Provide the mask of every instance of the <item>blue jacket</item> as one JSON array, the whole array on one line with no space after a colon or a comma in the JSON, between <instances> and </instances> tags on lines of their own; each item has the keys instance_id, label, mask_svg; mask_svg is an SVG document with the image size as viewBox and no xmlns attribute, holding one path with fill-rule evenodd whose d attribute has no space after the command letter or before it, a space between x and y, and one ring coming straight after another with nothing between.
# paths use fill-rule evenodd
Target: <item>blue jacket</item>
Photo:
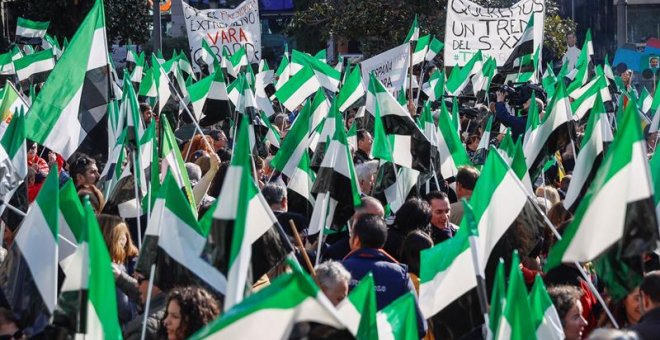
<instances>
[{"instance_id":1,"label":"blue jacket","mask_svg":"<svg viewBox=\"0 0 660 340\"><path fill-rule=\"evenodd\" d=\"M344 266L351 274L351 279L348 287L352 290L362 278L370 272L374 275L377 309L380 310L407 292L411 292L416 295L415 289L407 271L407 266L398 262L382 249L362 248L353 251L346 256L342 262ZM418 330L421 338L425 335L427 325L418 307L417 309Z\"/></svg>"},{"instance_id":2,"label":"blue jacket","mask_svg":"<svg viewBox=\"0 0 660 340\"><path fill-rule=\"evenodd\" d=\"M510 114L506 108L505 103L501 102L496 102L496 119L506 126L510 128L513 140L517 140L519 136L524 135L526 129L527 117L525 116L518 117Z\"/></svg>"}]
</instances>

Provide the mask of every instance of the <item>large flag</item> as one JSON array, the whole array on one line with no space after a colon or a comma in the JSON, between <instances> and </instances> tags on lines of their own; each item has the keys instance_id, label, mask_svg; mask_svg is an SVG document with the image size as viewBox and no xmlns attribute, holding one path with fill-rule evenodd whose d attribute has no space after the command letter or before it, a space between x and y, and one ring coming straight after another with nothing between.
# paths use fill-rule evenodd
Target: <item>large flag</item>
<instances>
[{"instance_id":1,"label":"large flag","mask_svg":"<svg viewBox=\"0 0 660 340\"><path fill-rule=\"evenodd\" d=\"M283 106L286 107L289 111L293 111L308 97L317 91L321 85L311 68L305 66L281 86L280 86L275 95ZM282 77L278 83L282 81Z\"/></svg>"},{"instance_id":2,"label":"large flag","mask_svg":"<svg viewBox=\"0 0 660 340\"><path fill-rule=\"evenodd\" d=\"M326 149L311 192L317 195L313 213L311 218L309 232L310 236L317 233L323 228L332 226L334 230L339 230L354 213L354 208L361 203L354 166L344 129L339 122L332 139ZM338 122L343 121L334 101L330 110L334 120Z\"/></svg>"},{"instance_id":3,"label":"large flag","mask_svg":"<svg viewBox=\"0 0 660 340\"><path fill-rule=\"evenodd\" d=\"M565 336L562 325L562 321L546 290L543 280L539 274L535 279L532 289L529 295L529 303L532 321L537 339L559 340L563 340Z\"/></svg>"},{"instance_id":4,"label":"large flag","mask_svg":"<svg viewBox=\"0 0 660 340\"><path fill-rule=\"evenodd\" d=\"M202 79L187 87L188 96L187 101L191 103L192 108L192 112L195 116L198 121L200 120L203 112L203 108L205 104L214 78L214 74L212 74Z\"/></svg>"},{"instance_id":5,"label":"large flag","mask_svg":"<svg viewBox=\"0 0 660 340\"><path fill-rule=\"evenodd\" d=\"M298 269L294 269L294 272L281 275L271 282L270 285L250 296L193 335L190 339L284 339L288 337L295 323L302 322L314 322L341 329L345 327L335 309L330 302L307 274Z\"/></svg>"},{"instance_id":6,"label":"large flag","mask_svg":"<svg viewBox=\"0 0 660 340\"><path fill-rule=\"evenodd\" d=\"M657 219L653 199L654 189L651 182L649 166L646 154L646 148L635 103L630 101L616 135L605 156L585 196L578 206L573 221L565 230L562 238L550 250L546 266L549 270L563 262L582 262L591 261L610 248L617 249L619 258L635 257L637 260L642 252L655 250L658 237Z\"/></svg>"},{"instance_id":7,"label":"large flag","mask_svg":"<svg viewBox=\"0 0 660 340\"><path fill-rule=\"evenodd\" d=\"M341 73L324 62L313 57L305 53L295 50L293 50L291 62L291 67L292 75L297 75L298 71L306 66L313 70L313 72L320 85L330 91L337 92L341 77Z\"/></svg>"},{"instance_id":8,"label":"large flag","mask_svg":"<svg viewBox=\"0 0 660 340\"><path fill-rule=\"evenodd\" d=\"M460 95L463 90L470 80L472 76L481 72L483 65L482 59L483 59L481 50L473 55L463 68L457 67L457 66L453 68L445 84L445 87L448 94L453 96Z\"/></svg>"},{"instance_id":9,"label":"large flag","mask_svg":"<svg viewBox=\"0 0 660 340\"><path fill-rule=\"evenodd\" d=\"M605 129L610 129L606 122L608 118L602 101L599 93L596 93L596 97L582 141L575 165L570 184L563 202L564 207L570 211L574 211L589 187L602 161L605 150L605 144L606 140L604 134Z\"/></svg>"},{"instance_id":10,"label":"large flag","mask_svg":"<svg viewBox=\"0 0 660 340\"><path fill-rule=\"evenodd\" d=\"M0 196L3 202L9 203L12 196L18 187L26 177L28 173L27 163L26 142L25 117L22 110L14 115L6 130L0 138ZM0 205L0 213L6 208L5 204Z\"/></svg>"},{"instance_id":11,"label":"large flag","mask_svg":"<svg viewBox=\"0 0 660 340\"><path fill-rule=\"evenodd\" d=\"M349 331L359 339L376 340L378 339L376 316L377 310L374 278L371 272L362 278L352 290L346 299L343 300L337 307L337 311L344 321Z\"/></svg>"},{"instance_id":12,"label":"large flag","mask_svg":"<svg viewBox=\"0 0 660 340\"><path fill-rule=\"evenodd\" d=\"M534 35L534 15L531 15L530 18L522 35L517 42L508 58L499 71L507 73L520 73L529 71L530 67L534 68L531 64L534 52L538 48L535 46Z\"/></svg>"},{"instance_id":13,"label":"large flag","mask_svg":"<svg viewBox=\"0 0 660 340\"><path fill-rule=\"evenodd\" d=\"M0 280L4 294L13 311L23 316L25 321L31 324L35 322L39 315L34 313L45 312L52 315L56 307L58 287L58 232L59 178L57 167L53 165L40 191L18 230L15 240L3 264L2 276Z\"/></svg>"},{"instance_id":14,"label":"large flag","mask_svg":"<svg viewBox=\"0 0 660 340\"><path fill-rule=\"evenodd\" d=\"M440 51L444 48L444 44L443 42L439 40L434 36L429 44L429 47L426 54L425 59L427 61L432 61Z\"/></svg>"},{"instance_id":15,"label":"large flag","mask_svg":"<svg viewBox=\"0 0 660 340\"><path fill-rule=\"evenodd\" d=\"M422 89L424 93L428 96L430 101L435 101L442 100L444 94L445 78L444 71L437 70L432 73L430 77L428 82L423 84Z\"/></svg>"},{"instance_id":16,"label":"large flag","mask_svg":"<svg viewBox=\"0 0 660 340\"><path fill-rule=\"evenodd\" d=\"M587 113L591 109L596 105L597 95L600 94L600 100L604 102L610 101L612 100L607 84L605 76L601 75L596 77L591 81L582 87L575 90L569 95L573 100L571 106L574 116L573 118L578 121L584 118Z\"/></svg>"},{"instance_id":17,"label":"large flag","mask_svg":"<svg viewBox=\"0 0 660 340\"><path fill-rule=\"evenodd\" d=\"M559 82L557 91L548 106L542 122L539 125L539 119L538 108L533 96L529 111L527 129L523 143L528 169L534 178L537 174L542 164L544 164L548 156L553 154L571 142L572 116L570 104L563 82Z\"/></svg>"},{"instance_id":18,"label":"large flag","mask_svg":"<svg viewBox=\"0 0 660 340\"><path fill-rule=\"evenodd\" d=\"M105 29L105 19L102 0L97 0L71 41L30 108L27 117L28 138L68 158L83 144L87 144L91 149L82 148L89 154L94 154L93 149L104 153L108 150L107 143L107 125L98 123L105 118L111 91L108 50Z\"/></svg>"},{"instance_id":19,"label":"large flag","mask_svg":"<svg viewBox=\"0 0 660 340\"><path fill-rule=\"evenodd\" d=\"M440 169L435 170L439 170L444 178L448 179L455 176L458 171L458 167L465 165L472 165L471 161L462 142L454 123L453 123L444 101L441 104L441 110L438 123L439 132L438 151L440 159Z\"/></svg>"},{"instance_id":20,"label":"large flag","mask_svg":"<svg viewBox=\"0 0 660 340\"><path fill-rule=\"evenodd\" d=\"M429 249L422 250L420 254L420 271L419 306L423 316L428 319L477 286L477 282L469 240L472 225L468 224L465 228L460 228L455 236Z\"/></svg>"},{"instance_id":21,"label":"large flag","mask_svg":"<svg viewBox=\"0 0 660 340\"><path fill-rule=\"evenodd\" d=\"M160 169L161 176L165 176L168 172L168 168L172 174L179 188L183 188L190 205L191 210L196 214L197 208L192 191L192 187L188 175L183 158L179 149L176 139L167 119L161 119L162 142L161 149L161 153L162 159Z\"/></svg>"},{"instance_id":22,"label":"large flag","mask_svg":"<svg viewBox=\"0 0 660 340\"><path fill-rule=\"evenodd\" d=\"M516 250L513 256L506 298L501 316L498 321L497 334L495 334L495 339L525 339L537 333L533 323L531 311L524 279L519 264L519 258Z\"/></svg>"},{"instance_id":23,"label":"large flag","mask_svg":"<svg viewBox=\"0 0 660 340\"><path fill-rule=\"evenodd\" d=\"M431 39L431 35L427 35L421 36L418 40L412 55L412 65L416 65L421 63L426 60L426 56L429 46Z\"/></svg>"},{"instance_id":24,"label":"large flag","mask_svg":"<svg viewBox=\"0 0 660 340\"><path fill-rule=\"evenodd\" d=\"M409 30L405 39L404 43L409 42L417 41L419 38L420 31L419 27L418 18L417 14L416 14L410 29Z\"/></svg>"},{"instance_id":25,"label":"large flag","mask_svg":"<svg viewBox=\"0 0 660 340\"><path fill-rule=\"evenodd\" d=\"M155 55L152 55L152 74L157 94L157 100L156 105L154 108L154 112L158 114L162 113L162 110L165 106L172 95L169 82L170 82L168 76L169 72L164 68L166 65L159 62Z\"/></svg>"},{"instance_id":26,"label":"large flag","mask_svg":"<svg viewBox=\"0 0 660 340\"><path fill-rule=\"evenodd\" d=\"M44 37L48 28L50 22L45 22L33 21L25 18L19 17L17 21L17 24L15 37L18 44L29 45L41 45Z\"/></svg>"},{"instance_id":27,"label":"large flag","mask_svg":"<svg viewBox=\"0 0 660 340\"><path fill-rule=\"evenodd\" d=\"M376 316L378 336L379 339L391 339L416 340L420 338L417 325L416 312L416 304L415 297L411 291L398 298L378 312Z\"/></svg>"},{"instance_id":28,"label":"large flag","mask_svg":"<svg viewBox=\"0 0 660 340\"><path fill-rule=\"evenodd\" d=\"M228 284L224 302L224 309L228 310L243 300L248 282L248 278L252 256L252 244L279 222L275 217L255 183L251 169L252 157L249 139L248 122L244 118L240 123L235 147L230 167L224 181L218 204L213 215L214 219L224 221L233 226L233 234L229 250L228 275Z\"/></svg>"},{"instance_id":29,"label":"large flag","mask_svg":"<svg viewBox=\"0 0 660 340\"><path fill-rule=\"evenodd\" d=\"M145 234L143 245L136 269L142 273L149 273L151 264L156 264L155 279L156 285L164 289L170 289L176 286L197 283L212 288L215 292L224 294L226 290L226 279L217 269L200 257L206 244L207 234L199 225L195 217L187 204L185 197L171 174L167 173L158 193Z\"/></svg>"},{"instance_id":30,"label":"large flag","mask_svg":"<svg viewBox=\"0 0 660 340\"><path fill-rule=\"evenodd\" d=\"M311 192L316 176L310 167L310 159L307 152L303 152L302 156L298 165L294 171L293 175L289 177L289 180L287 186L287 199L289 211L297 212L309 218L311 217L313 210L315 200Z\"/></svg>"},{"instance_id":31,"label":"large flag","mask_svg":"<svg viewBox=\"0 0 660 340\"><path fill-rule=\"evenodd\" d=\"M73 180L69 180L60 188L59 197L60 202L59 211L59 223L58 227L59 235L59 254L60 266L65 270L67 258L75 252L79 244L83 239L84 214L83 207L74 185Z\"/></svg>"},{"instance_id":32,"label":"large flag","mask_svg":"<svg viewBox=\"0 0 660 340\"><path fill-rule=\"evenodd\" d=\"M205 126L211 125L229 117L232 110L230 106L225 79L222 70L218 69L213 75L213 80L210 86L203 111L204 116L200 121L200 125Z\"/></svg>"},{"instance_id":33,"label":"large flag","mask_svg":"<svg viewBox=\"0 0 660 340\"><path fill-rule=\"evenodd\" d=\"M392 95L376 77L372 74L370 78L369 92L373 99L371 105L367 105L368 109L375 115L378 107L380 112L383 128L386 135L392 140L391 144L393 153L392 161L400 165L423 172L428 172L431 168L431 143L413 120L407 110L399 104Z\"/></svg>"},{"instance_id":34,"label":"large flag","mask_svg":"<svg viewBox=\"0 0 660 340\"><path fill-rule=\"evenodd\" d=\"M81 239L78 247L65 268L67 275L62 285L59 304L59 308L68 316L75 325L75 334L106 339L121 339L121 329L119 324L115 288L115 282L111 267L111 260L96 217L89 201L85 199L81 228Z\"/></svg>"},{"instance_id":35,"label":"large flag","mask_svg":"<svg viewBox=\"0 0 660 340\"><path fill-rule=\"evenodd\" d=\"M55 66L55 60L51 50L45 50L31 54L14 61L15 72L19 81L30 79L38 79L38 82L45 81L48 75Z\"/></svg>"},{"instance_id":36,"label":"large flag","mask_svg":"<svg viewBox=\"0 0 660 340\"><path fill-rule=\"evenodd\" d=\"M344 83L337 97L337 103L339 107L339 112L344 112L361 98L365 95L365 90L361 78L361 73L359 65L354 67Z\"/></svg>"}]
</instances>

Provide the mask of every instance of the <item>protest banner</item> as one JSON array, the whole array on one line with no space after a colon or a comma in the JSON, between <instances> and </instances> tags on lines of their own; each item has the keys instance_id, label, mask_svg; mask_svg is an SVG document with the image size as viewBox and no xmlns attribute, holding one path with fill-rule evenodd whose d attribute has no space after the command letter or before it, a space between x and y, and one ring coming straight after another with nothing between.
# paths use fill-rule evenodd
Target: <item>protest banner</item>
<instances>
[{"instance_id":1,"label":"protest banner","mask_svg":"<svg viewBox=\"0 0 660 340\"><path fill-rule=\"evenodd\" d=\"M468 0L449 0L447 7L444 56L445 66L464 66L478 50L482 51L484 59L491 56L495 58L498 66L502 66L506 61L509 55L522 35L532 14L534 15L534 36L535 46L540 46L543 40L543 34L545 7L545 0L522 0L507 8L482 7Z\"/></svg>"},{"instance_id":2,"label":"protest banner","mask_svg":"<svg viewBox=\"0 0 660 340\"><path fill-rule=\"evenodd\" d=\"M258 63L261 58L261 29L259 17L259 4L257 0L247 0L233 9L217 9L199 10L183 2L184 15L190 48L190 52L195 69L199 70L197 62L202 52L202 41L206 40L209 45L219 58L222 54L223 48L227 48L230 56L243 45L246 50L249 63Z\"/></svg>"},{"instance_id":3,"label":"protest banner","mask_svg":"<svg viewBox=\"0 0 660 340\"><path fill-rule=\"evenodd\" d=\"M410 44L406 43L386 51L362 62L361 61L362 80L365 88L368 88L369 74L373 72L376 78L391 92L395 92L405 87L410 60Z\"/></svg>"}]
</instances>

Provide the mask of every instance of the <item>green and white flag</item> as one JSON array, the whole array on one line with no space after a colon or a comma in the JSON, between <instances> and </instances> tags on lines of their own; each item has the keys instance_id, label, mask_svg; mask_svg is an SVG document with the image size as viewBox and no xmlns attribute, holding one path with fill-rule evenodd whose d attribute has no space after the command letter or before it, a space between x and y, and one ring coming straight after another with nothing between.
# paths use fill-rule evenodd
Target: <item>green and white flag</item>
<instances>
[{"instance_id":1,"label":"green and white flag","mask_svg":"<svg viewBox=\"0 0 660 340\"><path fill-rule=\"evenodd\" d=\"M565 262L584 262L592 260L620 241L624 242L621 257L638 256L639 252L655 250L658 235L657 218L654 209L654 190L651 179L644 138L635 102L631 100L628 104L621 124L586 194L578 206L572 222L565 230L562 238L550 250L546 266L547 270Z\"/></svg>"},{"instance_id":2,"label":"green and white flag","mask_svg":"<svg viewBox=\"0 0 660 340\"><path fill-rule=\"evenodd\" d=\"M17 112L28 112L29 106L23 97L9 80L7 82L2 92L2 101L0 104L0 136L4 133L13 116Z\"/></svg>"},{"instance_id":3,"label":"green and white flag","mask_svg":"<svg viewBox=\"0 0 660 340\"><path fill-rule=\"evenodd\" d=\"M354 67L349 75L344 82L341 88L337 97L337 103L340 112L344 112L365 95L366 92L361 80L361 73L359 65Z\"/></svg>"},{"instance_id":4,"label":"green and white flag","mask_svg":"<svg viewBox=\"0 0 660 340\"><path fill-rule=\"evenodd\" d=\"M431 75L428 82L423 84L422 89L427 96L428 96L430 101L435 101L442 100L444 94L445 80L445 76L444 72L440 70L435 70Z\"/></svg>"},{"instance_id":5,"label":"green and white flag","mask_svg":"<svg viewBox=\"0 0 660 340\"><path fill-rule=\"evenodd\" d=\"M498 333L498 328L506 298L505 264L502 258L500 258L497 265L491 294L489 316L489 320L488 340L492 340Z\"/></svg>"},{"instance_id":6,"label":"green and white flag","mask_svg":"<svg viewBox=\"0 0 660 340\"><path fill-rule=\"evenodd\" d=\"M426 55L428 51L431 40L431 35L425 35L420 37L419 37L412 56L412 64L415 65L419 64L426 60Z\"/></svg>"},{"instance_id":7,"label":"green and white flag","mask_svg":"<svg viewBox=\"0 0 660 340\"><path fill-rule=\"evenodd\" d=\"M477 282L469 240L470 235L468 226L459 229L455 236L428 249L422 250L420 254L420 264L419 307L426 320L441 311L461 296L477 286Z\"/></svg>"},{"instance_id":8,"label":"green and white flag","mask_svg":"<svg viewBox=\"0 0 660 340\"><path fill-rule=\"evenodd\" d=\"M27 161L26 140L25 119L24 112L21 108L13 117L0 139L0 184L0 196L4 202L9 202L14 193L18 187L26 177L28 173ZM7 207L3 203L0 207L0 214Z\"/></svg>"},{"instance_id":9,"label":"green and white flag","mask_svg":"<svg viewBox=\"0 0 660 340\"><path fill-rule=\"evenodd\" d=\"M439 170L444 178L449 178L455 176L458 171L458 167L465 165L473 165L462 143L455 124L453 123L444 101L442 101L438 124L439 132L439 139L437 148L439 153L441 166Z\"/></svg>"},{"instance_id":10,"label":"green and white flag","mask_svg":"<svg viewBox=\"0 0 660 340\"><path fill-rule=\"evenodd\" d=\"M573 119L577 121L581 120L594 106L598 94L601 102L611 101L612 99L607 84L605 76L601 75L602 76L597 76L591 81L582 87L575 90L569 96L574 100L570 103L573 114Z\"/></svg>"},{"instance_id":11,"label":"green and white flag","mask_svg":"<svg viewBox=\"0 0 660 340\"><path fill-rule=\"evenodd\" d=\"M104 117L110 97L110 77L108 49L105 28L105 18L102 0L96 0L90 11L77 31L30 108L27 117L28 138L60 154L67 160L82 143L100 150L107 150L107 140L89 134Z\"/></svg>"},{"instance_id":12,"label":"green and white flag","mask_svg":"<svg viewBox=\"0 0 660 340\"><path fill-rule=\"evenodd\" d=\"M187 88L188 92L188 99L192 106L192 111L198 121L200 120L203 112L202 111L209 93L215 74L212 74L203 78L191 85Z\"/></svg>"},{"instance_id":13,"label":"green and white flag","mask_svg":"<svg viewBox=\"0 0 660 340\"><path fill-rule=\"evenodd\" d=\"M142 82L145 66L145 53L141 52L137 58L135 62L135 66L131 74L130 75L130 80L134 83L138 83L138 84Z\"/></svg>"},{"instance_id":14,"label":"green and white flag","mask_svg":"<svg viewBox=\"0 0 660 340\"><path fill-rule=\"evenodd\" d=\"M17 18L17 24L15 37L17 44L30 45L40 45L45 35L48 28L50 22L44 22L34 21L21 17Z\"/></svg>"},{"instance_id":15,"label":"green and white flag","mask_svg":"<svg viewBox=\"0 0 660 340\"><path fill-rule=\"evenodd\" d=\"M311 95L317 91L321 86L321 85L314 72L310 67L304 67L299 71L276 91L274 95L277 97L281 104L290 111L293 111ZM279 79L278 84L283 79Z\"/></svg>"},{"instance_id":16,"label":"green and white flag","mask_svg":"<svg viewBox=\"0 0 660 340\"><path fill-rule=\"evenodd\" d=\"M649 114L653 101L653 99L645 87L643 87L639 97L639 101L638 103L641 110L643 114Z\"/></svg>"},{"instance_id":17,"label":"green and white flag","mask_svg":"<svg viewBox=\"0 0 660 340\"><path fill-rule=\"evenodd\" d=\"M313 72L321 86L335 93L340 89L338 87L341 80L341 73L325 63L305 53L295 50L293 50L291 62L291 75L297 75L298 72L306 66L313 70Z\"/></svg>"},{"instance_id":18,"label":"green and white flag","mask_svg":"<svg viewBox=\"0 0 660 340\"><path fill-rule=\"evenodd\" d=\"M289 60L287 55L284 55L281 60L278 68L277 69L275 73L276 74L278 79L275 85L276 90L279 90L289 79L291 75L290 70L290 65Z\"/></svg>"},{"instance_id":19,"label":"green and white flag","mask_svg":"<svg viewBox=\"0 0 660 340\"><path fill-rule=\"evenodd\" d=\"M11 51L0 55L0 75L11 75L15 74L15 69L12 57L12 55Z\"/></svg>"},{"instance_id":20,"label":"green and white flag","mask_svg":"<svg viewBox=\"0 0 660 340\"><path fill-rule=\"evenodd\" d=\"M345 328L338 314L330 302L307 274L298 269L291 273L286 273L271 281L270 285L248 297L194 334L190 339L284 339L288 337L294 325L299 322L314 322L341 329Z\"/></svg>"},{"instance_id":21,"label":"green and white flag","mask_svg":"<svg viewBox=\"0 0 660 340\"><path fill-rule=\"evenodd\" d=\"M376 316L378 337L381 340L417 340L421 338L417 327L416 310L416 304L415 297L411 291L406 293L378 312Z\"/></svg>"},{"instance_id":22,"label":"green and white flag","mask_svg":"<svg viewBox=\"0 0 660 340\"><path fill-rule=\"evenodd\" d=\"M496 60L492 57L489 57L484 63L481 72L477 73L473 79L472 78L473 90L475 93L479 91L489 91L491 82L496 72L497 68Z\"/></svg>"},{"instance_id":23,"label":"green and white flag","mask_svg":"<svg viewBox=\"0 0 660 340\"><path fill-rule=\"evenodd\" d=\"M201 66L206 65L208 69L209 74L213 74L216 71L215 66L219 62L218 57L214 51L210 47L206 39L202 39L202 47L200 50L199 57L195 61L197 65Z\"/></svg>"},{"instance_id":24,"label":"green and white flag","mask_svg":"<svg viewBox=\"0 0 660 340\"><path fill-rule=\"evenodd\" d=\"M416 41L418 40L420 32L417 13L414 18L413 22L405 39L404 43Z\"/></svg>"},{"instance_id":25,"label":"green and white flag","mask_svg":"<svg viewBox=\"0 0 660 340\"><path fill-rule=\"evenodd\" d=\"M233 231L228 262L227 287L223 308L227 311L242 301L246 293L246 288L252 256L252 244L275 225L279 223L255 183L251 167L251 151L249 139L249 122L243 118L240 123L230 167L225 178L217 207L214 212L213 218L228 223L233 227Z\"/></svg>"},{"instance_id":26,"label":"green and white flag","mask_svg":"<svg viewBox=\"0 0 660 340\"><path fill-rule=\"evenodd\" d=\"M607 114L599 93L596 93L596 99L591 111L585 132L582 140L572 176L563 204L566 209L573 212L589 187L602 161L605 150L605 142L607 142L605 135L605 129L609 129L609 124L607 124Z\"/></svg>"},{"instance_id":27,"label":"green and white flag","mask_svg":"<svg viewBox=\"0 0 660 340\"><path fill-rule=\"evenodd\" d=\"M429 44L429 47L425 56L425 60L428 61L432 61L440 51L444 48L444 44L443 42L439 40L434 36Z\"/></svg>"},{"instance_id":28,"label":"green and white flag","mask_svg":"<svg viewBox=\"0 0 660 340\"><path fill-rule=\"evenodd\" d=\"M10 265L7 272L8 278L15 278L20 274L25 275L25 279L20 282L12 282L12 280L3 285L3 291L13 311L20 313L42 303L48 313L52 315L56 307L58 288L58 217L59 195L59 176L56 165L53 165L36 198L18 230L12 247L5 260ZM35 285L38 294L25 297L26 291L22 287ZM26 266L29 271L25 273L22 266Z\"/></svg>"},{"instance_id":29,"label":"green and white flag","mask_svg":"<svg viewBox=\"0 0 660 340\"><path fill-rule=\"evenodd\" d=\"M167 103L172 94L169 85L168 71L167 73L155 55L152 55L152 74L157 94L157 103L154 108L154 112L158 114L162 113L162 109Z\"/></svg>"},{"instance_id":30,"label":"green and white flag","mask_svg":"<svg viewBox=\"0 0 660 340\"><path fill-rule=\"evenodd\" d=\"M454 96L459 95L463 90L470 80L472 76L481 72L483 64L481 49L465 64L465 66L461 68L457 66L453 68L451 73L446 82L445 87L448 94Z\"/></svg>"},{"instance_id":31,"label":"green and white flag","mask_svg":"<svg viewBox=\"0 0 660 340\"><path fill-rule=\"evenodd\" d=\"M495 339L535 339L536 330L533 323L525 282L519 267L519 257L517 251L514 251L505 303L504 304L502 313L497 330L497 334L495 334Z\"/></svg>"},{"instance_id":32,"label":"green and white flag","mask_svg":"<svg viewBox=\"0 0 660 340\"><path fill-rule=\"evenodd\" d=\"M337 307L337 312L341 317L350 332L359 339L370 339L377 340L378 338L376 315L377 315L377 310L375 288L373 274L370 272L362 278L349 294Z\"/></svg>"},{"instance_id":33,"label":"green and white flag","mask_svg":"<svg viewBox=\"0 0 660 340\"><path fill-rule=\"evenodd\" d=\"M473 160L474 164L483 165L485 162L488 150L490 145L492 124L493 116L489 115L486 127L483 132L475 153L472 160ZM506 143L503 142L501 145Z\"/></svg>"},{"instance_id":34,"label":"green and white flag","mask_svg":"<svg viewBox=\"0 0 660 340\"><path fill-rule=\"evenodd\" d=\"M592 58L594 53L592 41L591 36L591 31L590 28L587 32L580 55L576 63L576 68L570 72L567 76L572 80L571 84L567 87L567 92L572 95L574 91L580 88L586 84L589 80L589 67L591 66Z\"/></svg>"},{"instance_id":35,"label":"green and white flag","mask_svg":"<svg viewBox=\"0 0 660 340\"><path fill-rule=\"evenodd\" d=\"M554 305L547 292L541 276L537 275L533 286L529 296L529 303L532 321L537 339L557 340L561 340L565 339L565 335L563 329L561 320Z\"/></svg>"},{"instance_id":36,"label":"green and white flag","mask_svg":"<svg viewBox=\"0 0 660 340\"><path fill-rule=\"evenodd\" d=\"M14 61L15 72L19 81L27 80L34 77L45 81L47 76L55 66L55 61L52 50L44 50L23 57Z\"/></svg>"},{"instance_id":37,"label":"green and white flag","mask_svg":"<svg viewBox=\"0 0 660 340\"><path fill-rule=\"evenodd\" d=\"M318 122L315 122L311 106L312 104L308 101L301 110L286 136L282 142L281 147L275 155L271 162L271 166L275 169L282 172L289 177L293 176L300 161L309 146L309 133L314 130L313 125ZM325 96L321 93L320 95Z\"/></svg>"},{"instance_id":38,"label":"green and white flag","mask_svg":"<svg viewBox=\"0 0 660 340\"><path fill-rule=\"evenodd\" d=\"M289 211L297 212L307 217L311 217L315 201L314 197L311 192L316 175L310 167L311 161L307 152L303 152L300 161L293 174L289 179L287 186L287 200L289 208Z\"/></svg>"},{"instance_id":39,"label":"green and white flag","mask_svg":"<svg viewBox=\"0 0 660 340\"><path fill-rule=\"evenodd\" d=\"M242 46L237 50L235 50L228 61L230 63L227 67L227 72L232 76L236 78L242 67L246 67L250 66L248 62L247 57L246 51L244 46Z\"/></svg>"},{"instance_id":40,"label":"green and white flag","mask_svg":"<svg viewBox=\"0 0 660 340\"><path fill-rule=\"evenodd\" d=\"M71 259L70 256L78 249L78 244L83 241L84 215L83 207L77 193L73 180L69 179L60 189L59 194L59 216L58 220L59 242L59 257L60 265L63 269L67 268L68 263ZM68 275L65 270L65 275Z\"/></svg>"},{"instance_id":41,"label":"green and white flag","mask_svg":"<svg viewBox=\"0 0 660 340\"><path fill-rule=\"evenodd\" d=\"M660 194L656 194L660 192L660 152L655 152L650 162L650 166L651 172L653 178L654 192L656 193L654 196L654 207L655 205L656 216L660 216ZM658 218L658 225L660 229L660 218Z\"/></svg>"},{"instance_id":42,"label":"green and white flag","mask_svg":"<svg viewBox=\"0 0 660 340\"><path fill-rule=\"evenodd\" d=\"M190 205L191 210L196 214L197 208L192 191L192 189L184 161L178 146L176 139L167 119L161 119L162 142L161 151L161 163L160 170L161 176L165 176L170 170L179 188L183 188Z\"/></svg>"}]
</instances>

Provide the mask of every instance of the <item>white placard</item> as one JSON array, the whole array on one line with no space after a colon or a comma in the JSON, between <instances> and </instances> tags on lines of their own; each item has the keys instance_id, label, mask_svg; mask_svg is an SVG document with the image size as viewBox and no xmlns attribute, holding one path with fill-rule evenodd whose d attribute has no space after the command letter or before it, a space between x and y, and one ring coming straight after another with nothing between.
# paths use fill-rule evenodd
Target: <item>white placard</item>
<instances>
[{"instance_id":1,"label":"white placard","mask_svg":"<svg viewBox=\"0 0 660 340\"><path fill-rule=\"evenodd\" d=\"M369 76L372 72L383 84L390 92L394 92L399 91L402 87L407 88L406 80L410 62L410 47L409 43L405 43L375 56L362 62L361 63L362 80L365 88L368 88Z\"/></svg>"},{"instance_id":2,"label":"white placard","mask_svg":"<svg viewBox=\"0 0 660 340\"><path fill-rule=\"evenodd\" d=\"M543 40L543 32L545 8L545 0L523 0L507 8L490 8L480 6L468 0L449 0L447 6L447 16L445 34L444 61L445 66L464 66L477 51L481 50L485 59L491 56L495 58L498 66L502 66L506 61L516 43L521 37L532 14L534 15L534 35L535 47L539 47Z\"/></svg>"},{"instance_id":3,"label":"white placard","mask_svg":"<svg viewBox=\"0 0 660 340\"><path fill-rule=\"evenodd\" d=\"M192 60L195 70L199 70L197 61L200 57L202 45L202 40L205 40L218 56L222 56L222 51L225 46L231 55L242 46L245 47L249 63L258 63L261 58L261 27L259 17L259 5L258 0L247 0L233 9L218 9L198 10L183 2L184 15Z\"/></svg>"}]
</instances>

